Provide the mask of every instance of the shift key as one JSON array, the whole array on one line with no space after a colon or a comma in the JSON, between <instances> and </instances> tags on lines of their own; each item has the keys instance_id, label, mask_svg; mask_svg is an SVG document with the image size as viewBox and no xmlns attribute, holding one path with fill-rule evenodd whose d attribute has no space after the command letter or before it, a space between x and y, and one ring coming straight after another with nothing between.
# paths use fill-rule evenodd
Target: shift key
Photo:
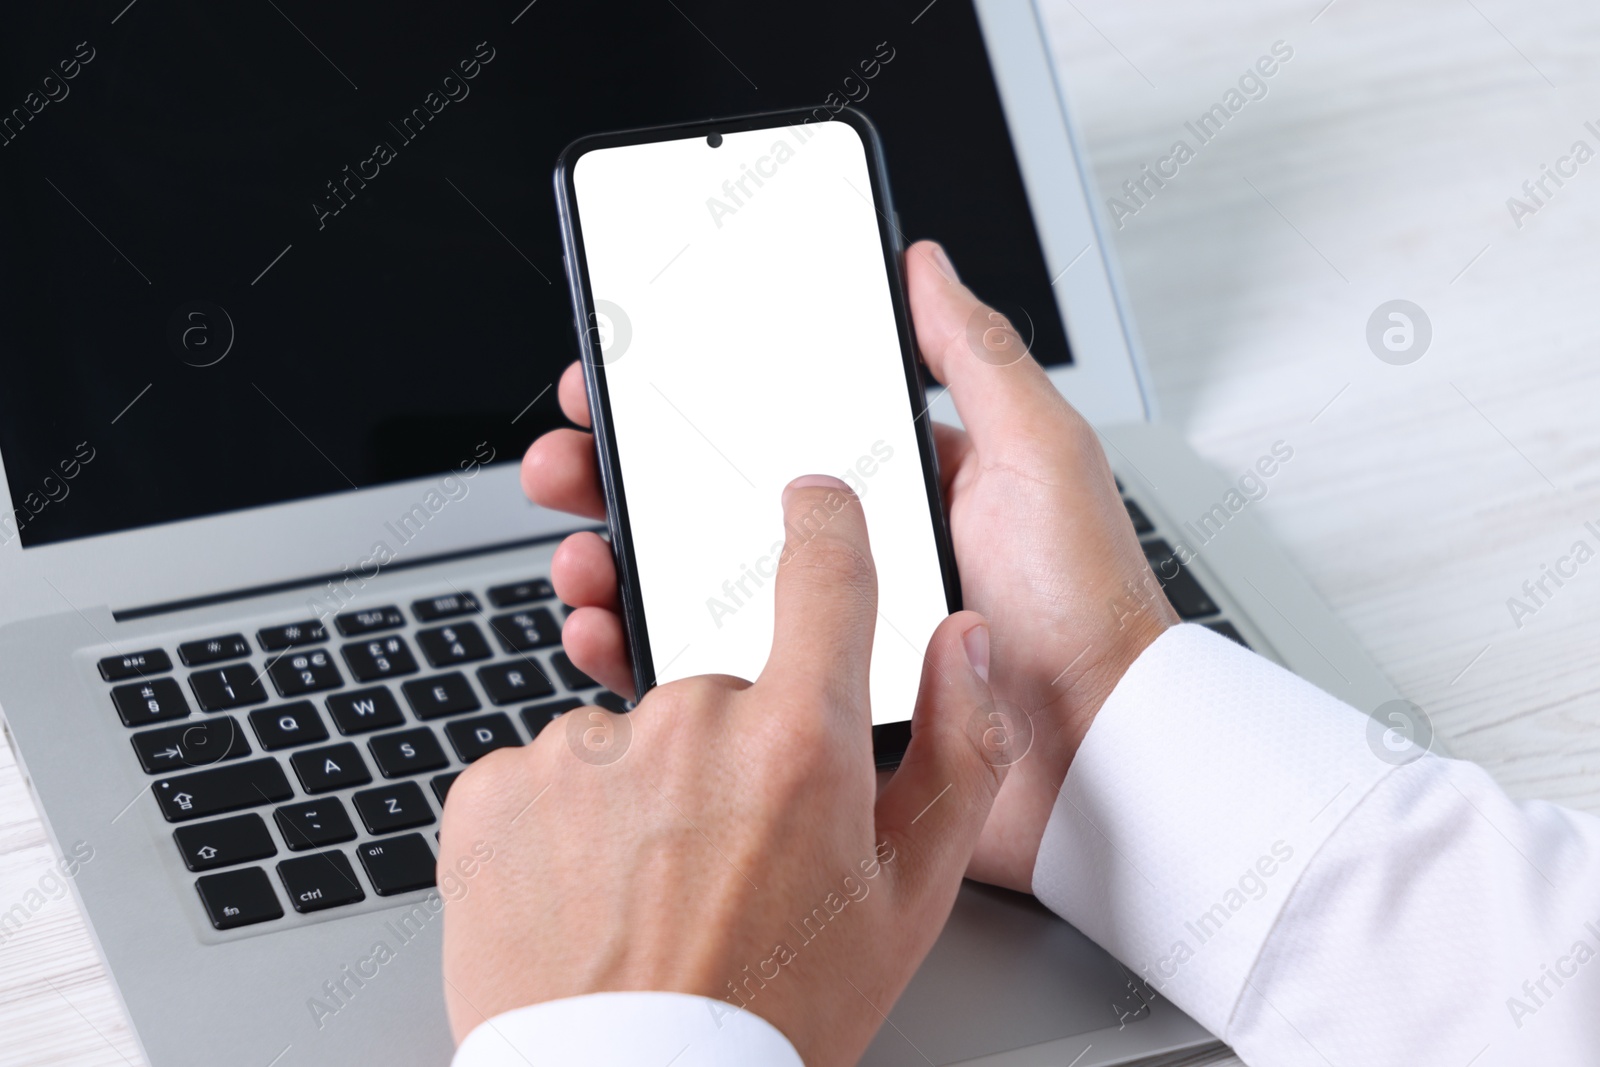
<instances>
[{"instance_id":1,"label":"shift key","mask_svg":"<svg viewBox=\"0 0 1600 1067\"><path fill-rule=\"evenodd\" d=\"M181 822L235 810L289 799L294 793L280 764L274 759L266 758L230 764L194 773L166 778L153 783L152 788L163 815L170 822Z\"/></svg>"}]
</instances>

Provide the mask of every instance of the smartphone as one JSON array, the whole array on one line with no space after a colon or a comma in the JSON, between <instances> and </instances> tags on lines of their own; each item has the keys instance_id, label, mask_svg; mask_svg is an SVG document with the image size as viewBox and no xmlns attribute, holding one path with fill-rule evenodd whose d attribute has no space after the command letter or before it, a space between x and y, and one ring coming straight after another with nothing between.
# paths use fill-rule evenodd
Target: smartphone
<instances>
[{"instance_id":1,"label":"smartphone","mask_svg":"<svg viewBox=\"0 0 1600 1067\"><path fill-rule=\"evenodd\" d=\"M803 473L831 473L851 485L862 501L877 570L879 603L869 671L875 756L882 767L897 763L906 745L928 640L938 624L961 604L942 503L922 368L905 299L902 250L877 133L865 114L821 107L580 138L562 153L554 174L566 259L635 682L641 695L657 684L709 672L756 679L766 661L773 637L774 581L786 535L780 501L782 486Z\"/></svg>"}]
</instances>

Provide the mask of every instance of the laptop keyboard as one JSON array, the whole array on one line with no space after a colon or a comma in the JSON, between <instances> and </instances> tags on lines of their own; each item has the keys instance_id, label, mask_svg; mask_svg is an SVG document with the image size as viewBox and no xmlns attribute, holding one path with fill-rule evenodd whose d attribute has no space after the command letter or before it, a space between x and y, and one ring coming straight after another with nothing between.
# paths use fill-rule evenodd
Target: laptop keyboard
<instances>
[{"instance_id":1,"label":"laptop keyboard","mask_svg":"<svg viewBox=\"0 0 1600 1067\"><path fill-rule=\"evenodd\" d=\"M304 915L435 886L435 855L427 837L460 770L498 748L523 745L564 712L590 702L620 712L630 705L576 669L559 648L562 606L543 577L489 588L483 602L473 593L455 593L337 615L329 628L315 619L258 628L251 638L238 631L107 658L98 663L114 711L131 733L133 757L148 776L161 815L172 824L175 854L194 878L199 908L218 931L286 919L284 904Z\"/></svg>"},{"instance_id":2,"label":"laptop keyboard","mask_svg":"<svg viewBox=\"0 0 1600 1067\"><path fill-rule=\"evenodd\" d=\"M1222 610L1201 585L1187 566L1176 558L1172 546L1158 535L1155 525L1136 501L1130 498L1121 480L1117 479L1117 487L1142 548L1159 584L1178 615L1184 622L1197 622L1245 647L1250 647L1233 623L1222 617Z\"/></svg>"},{"instance_id":3,"label":"laptop keyboard","mask_svg":"<svg viewBox=\"0 0 1600 1067\"><path fill-rule=\"evenodd\" d=\"M285 920L284 900L295 913L308 914L396 895L434 887L435 852L426 838L460 770L498 748L523 745L564 712L588 703L624 712L630 705L575 668L560 648L560 605L547 578L538 577L486 589L484 600L461 592L337 614L330 627L315 619L257 628L252 637L237 631L101 659L97 664L115 712L130 733L133 758L148 776L161 815L172 824L176 856L193 876L200 909L218 931ZM1178 615L1246 645L1245 640L1119 481L1127 513L1159 583Z\"/></svg>"}]
</instances>

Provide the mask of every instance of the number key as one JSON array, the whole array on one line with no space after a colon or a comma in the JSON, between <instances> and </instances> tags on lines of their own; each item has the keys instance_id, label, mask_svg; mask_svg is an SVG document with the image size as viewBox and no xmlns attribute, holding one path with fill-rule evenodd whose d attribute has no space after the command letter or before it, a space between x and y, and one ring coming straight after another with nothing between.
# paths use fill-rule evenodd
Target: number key
<instances>
[{"instance_id":1,"label":"number key","mask_svg":"<svg viewBox=\"0 0 1600 1067\"><path fill-rule=\"evenodd\" d=\"M396 635L347 644L342 647L342 653L351 672L358 681L367 682L417 672L418 665L403 637Z\"/></svg>"},{"instance_id":2,"label":"number key","mask_svg":"<svg viewBox=\"0 0 1600 1067\"><path fill-rule=\"evenodd\" d=\"M431 665L435 667L445 667L476 660L489 658L491 651L480 629L473 622L463 622L421 631L416 634L417 641Z\"/></svg>"},{"instance_id":3,"label":"number key","mask_svg":"<svg viewBox=\"0 0 1600 1067\"><path fill-rule=\"evenodd\" d=\"M268 697L254 668L248 664L235 664L221 668L192 672L189 677L190 686L201 708L208 712L228 710L243 706L265 702Z\"/></svg>"},{"instance_id":4,"label":"number key","mask_svg":"<svg viewBox=\"0 0 1600 1067\"><path fill-rule=\"evenodd\" d=\"M560 640L561 629L548 608L535 608L493 617L490 624L508 653L519 653L558 644Z\"/></svg>"},{"instance_id":5,"label":"number key","mask_svg":"<svg viewBox=\"0 0 1600 1067\"><path fill-rule=\"evenodd\" d=\"M317 649L285 654L273 660L267 669L279 694L285 698L343 686L343 679L328 650Z\"/></svg>"}]
</instances>

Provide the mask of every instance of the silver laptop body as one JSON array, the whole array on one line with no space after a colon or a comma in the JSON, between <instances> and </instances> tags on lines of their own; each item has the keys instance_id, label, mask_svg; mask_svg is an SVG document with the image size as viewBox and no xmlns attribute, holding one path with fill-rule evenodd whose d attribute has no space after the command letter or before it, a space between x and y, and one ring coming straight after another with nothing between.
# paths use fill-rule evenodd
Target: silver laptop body
<instances>
[{"instance_id":1,"label":"silver laptop body","mask_svg":"<svg viewBox=\"0 0 1600 1067\"><path fill-rule=\"evenodd\" d=\"M554 660L560 648L538 633L562 608L541 586L558 539L581 524L526 503L513 465L499 464L450 483L424 479L25 549L15 537L0 546L0 705L9 739L55 849L76 861L72 887L150 1065L438 1066L453 1053L440 995L441 899L472 887L406 888L408 873L384 848L404 835L432 848L443 777L460 770L475 733L448 729L468 720L527 740L541 711L600 693ZM1226 503L1233 487L1155 420L1086 163L1074 138L1036 12L1029 0L978 0L976 7L1076 362L1051 373L1060 390L1101 430L1111 462L1139 514L1152 558L1181 541L1195 551L1184 589L1196 621L1231 625L1234 636L1351 704L1369 711L1397 695L1249 514ZM968 885L945 933L868 1053L866 1064L1095 1065L1198 1062L1219 1049L1216 1040L1032 898ZM223 707L251 750L237 759L192 761L176 742L141 754L175 770L145 773L118 713L159 715L164 692L142 686L235 664L266 671L260 632L287 644L272 683L315 685L319 667L349 671L355 654L370 672L395 635L421 659L417 633L472 621L486 637L487 655L375 685L459 673L462 691L438 694L440 717L403 724L432 730L442 754L428 770L305 792L294 744L266 751L251 713L291 704L292 696ZM220 810L261 814L266 840L206 842L194 813L217 798L161 787L199 766L205 771L256 762L269 804ZM301 913L275 867L323 849L344 852L356 901ZM232 850L266 873L281 917L237 926L251 894L231 903L227 887L203 906L196 882L239 866L196 871ZM276 807L341 803L352 833L328 846L291 848L290 832L329 833L314 810L296 829L273 817ZM504 668L518 639L545 669L550 691L519 690ZM383 822L393 796L358 809L356 795L410 781L419 787L397 806L411 813L395 830ZM368 755L362 708L349 707L356 734L333 731L315 749L351 742ZM379 540L405 543L392 565L363 570ZM151 649L166 653L171 667L137 659ZM230 635L243 635L244 653L228 659ZM329 694L311 687L303 697L319 706ZM956 422L946 399L932 410ZM173 831L190 832L182 856Z\"/></svg>"}]
</instances>

